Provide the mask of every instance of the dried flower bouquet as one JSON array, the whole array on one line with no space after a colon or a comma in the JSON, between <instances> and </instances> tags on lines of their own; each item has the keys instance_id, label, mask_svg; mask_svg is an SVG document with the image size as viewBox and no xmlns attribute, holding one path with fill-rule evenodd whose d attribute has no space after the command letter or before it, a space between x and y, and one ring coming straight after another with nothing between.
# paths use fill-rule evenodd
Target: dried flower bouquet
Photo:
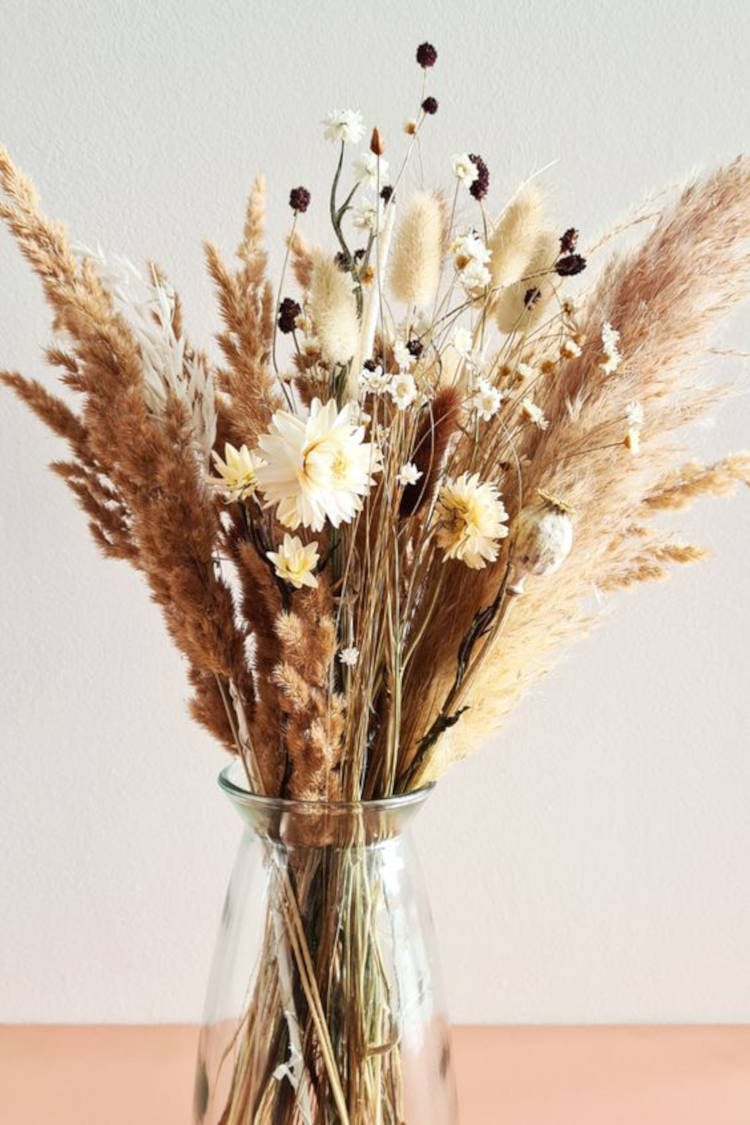
<instances>
[{"instance_id":1,"label":"dried flower bouquet","mask_svg":"<svg viewBox=\"0 0 750 1125\"><path fill-rule=\"evenodd\" d=\"M54 313L55 340L45 353L71 395L56 397L42 384L6 370L0 377L69 446L70 457L53 465L88 516L91 533L106 555L127 560L142 572L189 669L193 716L242 761L253 792L308 801L357 801L400 794L434 780L501 722L560 645L592 625L590 597L666 576L669 564L700 560L703 550L664 533L657 516L750 479L749 455L732 455L711 466L682 458L680 431L717 402L722 392L702 385L692 374L712 327L750 288L750 160L739 157L652 211L648 233L635 249L608 257L589 291L573 295L570 279L587 267L575 228L557 229L534 179L491 209L490 170L479 154L454 154L452 191L411 190L408 163L439 106L423 83L418 114L406 124L406 153L391 173L378 128L351 165L350 154L366 134L358 112L333 112L324 123L337 158L328 202L334 248L310 245L301 232L311 199L304 186L290 192L292 218L282 276L275 288L266 275L263 180L254 185L234 267L209 243L205 254L223 318L218 365L187 340L178 297L158 266L142 275L126 261L70 244L62 227L43 216L31 184L0 151L1 215L39 277ZM338 969L332 954L303 974L294 942L298 1023L261 1029L248 1018L224 1121L400 1121L396 1051L372 1060L331 1041L320 1000ZM307 920L351 880L345 856L322 887L319 870L282 871L278 902L287 931L305 944ZM369 948L361 896L351 893L344 910L366 969L350 1004L362 1036L388 1000ZM286 1070L296 1096L286 1116L264 1116L279 1080L273 1069L295 1041L305 1042L301 1071ZM276 966L278 929L269 921L268 952L248 1008L284 985ZM438 55L424 43L416 54L425 80ZM260 1087L242 1084L247 1072L265 1076Z\"/></svg>"}]
</instances>

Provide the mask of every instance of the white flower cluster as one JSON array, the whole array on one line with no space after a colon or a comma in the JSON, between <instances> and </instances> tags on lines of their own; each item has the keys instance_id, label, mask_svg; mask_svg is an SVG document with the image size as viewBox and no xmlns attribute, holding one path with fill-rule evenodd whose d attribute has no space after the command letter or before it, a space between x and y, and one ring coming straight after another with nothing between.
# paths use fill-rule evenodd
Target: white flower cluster
<instances>
[{"instance_id":1,"label":"white flower cluster","mask_svg":"<svg viewBox=\"0 0 750 1125\"><path fill-rule=\"evenodd\" d=\"M491 283L491 275L487 265L491 257L491 251L475 231L471 227L460 234L454 241L451 246L455 267L462 285L469 296L479 296Z\"/></svg>"}]
</instances>

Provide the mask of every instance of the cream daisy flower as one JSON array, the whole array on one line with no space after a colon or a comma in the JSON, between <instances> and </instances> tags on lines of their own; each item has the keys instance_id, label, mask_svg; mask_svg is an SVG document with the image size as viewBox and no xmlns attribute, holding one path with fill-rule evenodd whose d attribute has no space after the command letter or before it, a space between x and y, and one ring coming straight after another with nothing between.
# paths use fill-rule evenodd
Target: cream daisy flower
<instances>
[{"instance_id":1,"label":"cream daisy flower","mask_svg":"<svg viewBox=\"0 0 750 1125\"><path fill-rule=\"evenodd\" d=\"M481 420L488 421L498 412L503 400L502 392L485 378L479 378L473 400L473 404Z\"/></svg>"},{"instance_id":2,"label":"cream daisy flower","mask_svg":"<svg viewBox=\"0 0 750 1125\"><path fill-rule=\"evenodd\" d=\"M391 378L388 388L390 395L398 409L403 410L407 408L415 401L418 392L416 384L412 375L407 372L401 372Z\"/></svg>"},{"instance_id":3,"label":"cream daisy flower","mask_svg":"<svg viewBox=\"0 0 750 1125\"><path fill-rule=\"evenodd\" d=\"M284 539L277 552L267 552L267 556L273 564L278 577L298 589L303 586L312 587L317 586L317 579L313 572L319 560L319 555L316 541L303 545L298 537L285 534Z\"/></svg>"},{"instance_id":4,"label":"cream daisy flower","mask_svg":"<svg viewBox=\"0 0 750 1125\"><path fill-rule=\"evenodd\" d=\"M364 124L362 116L357 110L331 110L326 116L323 122L325 139L334 143L359 143L364 133Z\"/></svg>"},{"instance_id":5,"label":"cream daisy flower","mask_svg":"<svg viewBox=\"0 0 750 1125\"><path fill-rule=\"evenodd\" d=\"M403 339L397 338L393 345L393 353L394 359L400 371L409 371L414 366L415 358L409 350Z\"/></svg>"},{"instance_id":6,"label":"cream daisy flower","mask_svg":"<svg viewBox=\"0 0 750 1125\"><path fill-rule=\"evenodd\" d=\"M214 450L212 458L221 478L217 482L230 500L242 500L254 494L258 485L257 473L262 461L244 445L237 449L229 443L225 443L224 460Z\"/></svg>"},{"instance_id":7,"label":"cream daisy flower","mask_svg":"<svg viewBox=\"0 0 750 1125\"><path fill-rule=\"evenodd\" d=\"M380 200L370 199L364 199L360 206L353 209L352 214L352 222L354 227L361 230L374 231L378 229L381 212Z\"/></svg>"},{"instance_id":8,"label":"cream daisy flower","mask_svg":"<svg viewBox=\"0 0 750 1125\"><path fill-rule=\"evenodd\" d=\"M367 392L374 395L378 395L387 390L390 380L390 376L384 372L381 365L377 365L374 370L363 367L359 380L360 386Z\"/></svg>"},{"instance_id":9,"label":"cream daisy flower","mask_svg":"<svg viewBox=\"0 0 750 1125\"><path fill-rule=\"evenodd\" d=\"M454 154L451 158L451 163L454 174L467 188L473 184L478 175L478 167L466 152L461 154Z\"/></svg>"},{"instance_id":10,"label":"cream daisy flower","mask_svg":"<svg viewBox=\"0 0 750 1125\"><path fill-rule=\"evenodd\" d=\"M451 251L454 257L454 262L457 270L463 270L470 262L475 261L485 265L490 261L491 251L474 230L470 228L458 236L451 245Z\"/></svg>"},{"instance_id":11,"label":"cream daisy flower","mask_svg":"<svg viewBox=\"0 0 750 1125\"><path fill-rule=\"evenodd\" d=\"M508 535L507 514L496 486L489 482L480 482L478 474L463 473L459 478L446 480L438 493L436 542L443 550L446 559L459 559L472 569L480 569L497 558L499 540Z\"/></svg>"},{"instance_id":12,"label":"cream daisy flower","mask_svg":"<svg viewBox=\"0 0 750 1125\"><path fill-rule=\"evenodd\" d=\"M339 660L344 666L351 667L355 667L359 659L359 649L355 646L349 646L339 651Z\"/></svg>"},{"instance_id":13,"label":"cream daisy flower","mask_svg":"<svg viewBox=\"0 0 750 1125\"><path fill-rule=\"evenodd\" d=\"M374 481L372 476L382 468L378 447L364 441L365 428L353 424L348 405L339 412L335 400L329 400L324 406L316 397L311 404L309 415L305 420L285 411L277 411L272 419L270 432L260 438L259 445L266 462L257 469L258 485L267 505L278 505L276 515L283 526L293 529L302 525L319 532L327 519L335 527L352 520Z\"/></svg>"},{"instance_id":14,"label":"cream daisy flower","mask_svg":"<svg viewBox=\"0 0 750 1125\"><path fill-rule=\"evenodd\" d=\"M477 295L487 288L491 281L491 274L485 265L476 260L472 260L466 267L459 272L459 278L468 295Z\"/></svg>"},{"instance_id":15,"label":"cream daisy flower","mask_svg":"<svg viewBox=\"0 0 750 1125\"><path fill-rule=\"evenodd\" d=\"M353 163L354 177L357 182L372 190L378 190L378 184L382 185L387 181L388 167L388 162L371 152L365 152Z\"/></svg>"}]
</instances>

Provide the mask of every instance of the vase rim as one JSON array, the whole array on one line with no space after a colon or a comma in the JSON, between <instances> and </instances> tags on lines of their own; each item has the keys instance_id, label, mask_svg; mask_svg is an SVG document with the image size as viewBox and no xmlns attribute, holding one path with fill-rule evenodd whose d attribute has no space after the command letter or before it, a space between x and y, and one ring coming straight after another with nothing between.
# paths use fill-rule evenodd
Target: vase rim
<instances>
[{"instance_id":1,"label":"vase rim","mask_svg":"<svg viewBox=\"0 0 750 1125\"><path fill-rule=\"evenodd\" d=\"M232 800L248 808L286 812L318 813L323 810L341 813L380 813L398 810L421 803L426 799L435 787L436 783L432 781L416 790L387 797L356 801L334 801L285 798L256 794L232 776L235 772L239 773L239 762L236 758L219 772L217 780L220 787Z\"/></svg>"}]
</instances>

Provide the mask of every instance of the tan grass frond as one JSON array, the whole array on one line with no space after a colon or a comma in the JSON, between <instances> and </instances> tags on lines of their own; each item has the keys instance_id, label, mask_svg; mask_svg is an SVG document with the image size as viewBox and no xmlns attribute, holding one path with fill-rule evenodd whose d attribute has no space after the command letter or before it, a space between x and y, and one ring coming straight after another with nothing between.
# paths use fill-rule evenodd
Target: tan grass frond
<instances>
[{"instance_id":1,"label":"tan grass frond","mask_svg":"<svg viewBox=\"0 0 750 1125\"><path fill-rule=\"evenodd\" d=\"M334 365L343 365L349 362L356 351L359 339L359 325L355 297L351 281L351 275L341 270L334 259L317 251L314 257L309 293L309 309L321 347L324 359Z\"/></svg>"},{"instance_id":2,"label":"tan grass frond","mask_svg":"<svg viewBox=\"0 0 750 1125\"><path fill-rule=\"evenodd\" d=\"M544 203L542 193L534 182L530 182L521 189L501 214L488 241L488 246L492 254L489 265L493 288L504 288L513 284L530 271L528 267L534 254L544 217Z\"/></svg>"},{"instance_id":3,"label":"tan grass frond","mask_svg":"<svg viewBox=\"0 0 750 1125\"><path fill-rule=\"evenodd\" d=\"M435 195L423 192L414 195L396 229L390 254L389 285L394 297L405 304L426 308L433 302L440 280L444 239L444 207L440 198Z\"/></svg>"}]
</instances>

